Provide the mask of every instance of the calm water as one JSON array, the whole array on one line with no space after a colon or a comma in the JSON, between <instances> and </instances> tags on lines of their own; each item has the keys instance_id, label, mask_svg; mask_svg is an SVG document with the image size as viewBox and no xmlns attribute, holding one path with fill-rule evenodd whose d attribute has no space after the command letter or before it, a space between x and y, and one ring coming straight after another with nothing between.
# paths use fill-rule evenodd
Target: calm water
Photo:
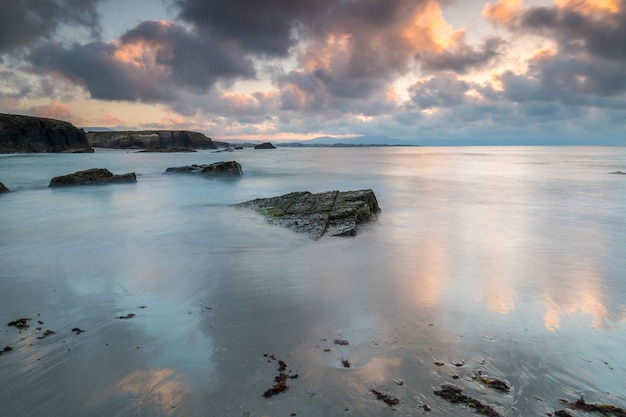
<instances>
[{"instance_id":1,"label":"calm water","mask_svg":"<svg viewBox=\"0 0 626 417\"><path fill-rule=\"evenodd\" d=\"M104 151L81 155L0 155L0 181L14 192L0 196L0 319L6 323L21 317L33 318L31 328L20 331L1 322L0 347L11 346L15 350L0 356L0 416L310 416L472 416L472 410L448 403L432 394L435 388L448 381L464 388L464 393L494 406L504 416L540 416L562 408L557 399L599 401L626 408L626 175L610 175L610 171L626 171L626 148L577 147L569 148L403 148L246 150L232 153L150 154ZM373 188L383 211L376 221L363 226L355 238L324 238L318 241L269 224L254 213L229 207L233 203L297 191L355 190ZM93 167L107 168L115 173L137 172L138 184L48 189L51 177ZM161 175L167 167L237 159L245 173L240 180L210 180L192 177ZM274 383L278 365L262 354L276 354L297 375L286 392L266 400L261 394ZM509 382L512 393L499 393L471 378L478 371ZM387 392L401 400L395 411L374 397L370 389ZM346 347L332 343L336 338L350 341ZM38 340L48 328L56 333ZM77 335L70 330L76 326L86 331ZM132 320L115 318L134 312Z\"/></svg>"}]
</instances>

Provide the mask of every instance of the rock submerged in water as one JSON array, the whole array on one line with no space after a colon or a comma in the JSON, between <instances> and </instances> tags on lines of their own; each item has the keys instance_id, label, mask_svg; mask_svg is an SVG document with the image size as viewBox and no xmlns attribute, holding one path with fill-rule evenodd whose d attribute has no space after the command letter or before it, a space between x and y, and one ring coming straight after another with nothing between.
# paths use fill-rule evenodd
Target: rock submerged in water
<instances>
[{"instance_id":1,"label":"rock submerged in water","mask_svg":"<svg viewBox=\"0 0 626 417\"><path fill-rule=\"evenodd\" d=\"M101 168L94 168L86 170L74 172L74 173L66 175L54 177L50 182L49 187L80 185L96 185L116 183L137 183L135 172L118 175L112 174L109 170Z\"/></svg>"},{"instance_id":2,"label":"rock submerged in water","mask_svg":"<svg viewBox=\"0 0 626 417\"><path fill-rule=\"evenodd\" d=\"M166 168L165 174L187 174L200 175L210 177L240 177L244 175L240 164L235 161L229 161L227 162L218 162L210 164L205 164L199 165L195 164L188 166Z\"/></svg>"},{"instance_id":3,"label":"rock submerged in water","mask_svg":"<svg viewBox=\"0 0 626 417\"><path fill-rule=\"evenodd\" d=\"M325 233L334 236L354 236L357 232L357 225L366 222L375 217L381 211L374 193L371 189L343 192L337 191L331 191L314 194L307 191L303 192L295 192L271 198L261 198L234 205L237 207L250 208L264 215L270 223L289 228L297 232L308 234L312 239L320 239Z\"/></svg>"},{"instance_id":4,"label":"rock submerged in water","mask_svg":"<svg viewBox=\"0 0 626 417\"><path fill-rule=\"evenodd\" d=\"M271 143L269 142L265 142L255 146L254 149L276 149L276 147Z\"/></svg>"}]
</instances>

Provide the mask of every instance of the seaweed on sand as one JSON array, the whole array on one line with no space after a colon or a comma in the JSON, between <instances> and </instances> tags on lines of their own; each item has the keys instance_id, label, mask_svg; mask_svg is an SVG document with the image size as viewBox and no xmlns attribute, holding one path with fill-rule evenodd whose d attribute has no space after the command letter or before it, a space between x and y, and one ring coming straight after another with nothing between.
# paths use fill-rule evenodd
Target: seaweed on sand
<instances>
[{"instance_id":1,"label":"seaweed on sand","mask_svg":"<svg viewBox=\"0 0 626 417\"><path fill-rule=\"evenodd\" d=\"M382 401L384 402L391 407L391 406L399 404L400 400L397 398L392 396L392 395L384 393L375 389L371 389L370 391L375 395L376 395L377 399Z\"/></svg>"},{"instance_id":2,"label":"seaweed on sand","mask_svg":"<svg viewBox=\"0 0 626 417\"><path fill-rule=\"evenodd\" d=\"M480 370L474 373L473 379L481 382L489 387L494 389L505 393L509 393L511 388L505 381L500 379L488 377L482 374Z\"/></svg>"},{"instance_id":3,"label":"seaweed on sand","mask_svg":"<svg viewBox=\"0 0 626 417\"><path fill-rule=\"evenodd\" d=\"M277 359L274 354L264 354L263 356L267 357L269 362L273 360L278 362L278 375L274 379L275 384L264 392L263 395L265 398L269 398L280 393L285 391L289 389L287 382L288 379L294 379L298 378L298 374L289 374L284 372L287 370L287 365L285 361Z\"/></svg>"},{"instance_id":4,"label":"seaweed on sand","mask_svg":"<svg viewBox=\"0 0 626 417\"><path fill-rule=\"evenodd\" d=\"M443 384L440 389L434 391L434 394L439 396L454 404L465 404L479 414L489 417L501 417L501 415L491 406L469 396L462 394L462 388L452 384Z\"/></svg>"},{"instance_id":5,"label":"seaweed on sand","mask_svg":"<svg viewBox=\"0 0 626 417\"><path fill-rule=\"evenodd\" d=\"M587 403L582 396L574 402L570 402L561 398L559 402L566 407L575 410L582 410L588 412L595 412L603 414L605 416L626 417L626 409L607 404L597 403Z\"/></svg>"}]
</instances>

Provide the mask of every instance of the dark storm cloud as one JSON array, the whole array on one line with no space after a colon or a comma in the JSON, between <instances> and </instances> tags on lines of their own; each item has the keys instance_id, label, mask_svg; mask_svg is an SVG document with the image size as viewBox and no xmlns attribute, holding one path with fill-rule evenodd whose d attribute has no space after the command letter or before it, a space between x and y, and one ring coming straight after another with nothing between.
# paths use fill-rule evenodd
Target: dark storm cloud
<instances>
[{"instance_id":1,"label":"dark storm cloud","mask_svg":"<svg viewBox=\"0 0 626 417\"><path fill-rule=\"evenodd\" d=\"M533 7L524 11L519 20L520 28L554 37L564 51L573 52L581 50L591 55L608 59L615 59L626 60L626 1L621 1L619 13L604 13L600 16L596 14L586 14L572 8L544 7Z\"/></svg>"},{"instance_id":2,"label":"dark storm cloud","mask_svg":"<svg viewBox=\"0 0 626 417\"><path fill-rule=\"evenodd\" d=\"M30 45L40 40L49 38L56 34L59 27L65 24L82 26L88 28L94 36L100 31L99 18L96 7L103 0L4 0L0 9L0 54L11 52Z\"/></svg>"},{"instance_id":3,"label":"dark storm cloud","mask_svg":"<svg viewBox=\"0 0 626 417\"><path fill-rule=\"evenodd\" d=\"M394 32L394 25L413 10L426 4L432 0L362 0L356 1L334 0L270 0L266 1L250 0L174 0L174 4L178 9L180 18L194 25L197 30L238 44L244 51L283 57L302 39L313 40L325 39L330 33L349 33L354 44L353 64L354 70L367 70L372 68L372 64L381 65L377 57L386 56L385 66L396 67L390 49L399 49L404 46ZM403 63L407 61L407 57L402 57ZM378 41L372 42L375 37Z\"/></svg>"},{"instance_id":4,"label":"dark storm cloud","mask_svg":"<svg viewBox=\"0 0 626 417\"><path fill-rule=\"evenodd\" d=\"M464 43L460 43L457 47L440 52L432 52L418 53L417 56L421 63L422 68L428 71L453 71L459 74L463 74L467 73L471 70L480 69L492 63L496 58L500 56L503 45L502 41L495 38L486 40L480 49L474 48Z\"/></svg>"},{"instance_id":5,"label":"dark storm cloud","mask_svg":"<svg viewBox=\"0 0 626 417\"><path fill-rule=\"evenodd\" d=\"M140 24L122 36L120 40L122 45L131 44L145 44L154 47L156 51L155 62L171 70L171 79L175 85L195 88L201 91L210 88L221 78L232 78L241 77L250 78L254 76L253 64L233 42L223 41L217 41L209 37L205 37L174 24L163 24L162 22L148 21Z\"/></svg>"},{"instance_id":6,"label":"dark storm cloud","mask_svg":"<svg viewBox=\"0 0 626 417\"><path fill-rule=\"evenodd\" d=\"M472 88L469 83L458 79L450 75L441 75L436 77L413 84L408 91L411 98L411 102L422 109L426 109L434 107L452 107L460 105L465 102L466 93Z\"/></svg>"},{"instance_id":7,"label":"dark storm cloud","mask_svg":"<svg viewBox=\"0 0 626 417\"><path fill-rule=\"evenodd\" d=\"M138 71L129 64L116 59L114 55L116 49L114 45L100 42L96 42L83 45L77 44L68 47L58 44L47 44L33 50L29 57L30 62L40 71L45 71L60 74L75 83L85 87L93 98L108 100L130 100L156 101L166 98L168 94L155 76L144 71Z\"/></svg>"},{"instance_id":8,"label":"dark storm cloud","mask_svg":"<svg viewBox=\"0 0 626 417\"><path fill-rule=\"evenodd\" d=\"M621 101L612 99L626 93L626 67L624 63L598 58L591 58L584 56L569 56L558 55L550 57L542 58L531 62L529 73L521 75L508 71L500 75L499 79L503 87L503 93L506 99L520 103L532 101L558 101L572 105L610 107L616 105Z\"/></svg>"},{"instance_id":9,"label":"dark storm cloud","mask_svg":"<svg viewBox=\"0 0 626 417\"><path fill-rule=\"evenodd\" d=\"M276 56L285 56L291 46L295 44L292 31L299 23L305 21L309 18L318 18L335 0L268 0L264 1L254 0L176 0L172 2L179 10L179 18L191 23L199 29L208 32L217 37L237 42L244 50L256 53L263 53Z\"/></svg>"},{"instance_id":10,"label":"dark storm cloud","mask_svg":"<svg viewBox=\"0 0 626 417\"><path fill-rule=\"evenodd\" d=\"M221 79L230 79L238 77L252 77L254 73L251 61L237 53L237 48L203 39L177 25L149 21L142 23L122 36L118 43L93 42L84 45L76 44L68 47L58 44L47 44L34 49L29 56L29 62L39 71L59 74L86 88L93 98L108 100L121 100L154 102L170 100L176 98L176 89L181 88L202 92L210 88ZM139 56L132 56L134 46L141 49Z\"/></svg>"}]
</instances>

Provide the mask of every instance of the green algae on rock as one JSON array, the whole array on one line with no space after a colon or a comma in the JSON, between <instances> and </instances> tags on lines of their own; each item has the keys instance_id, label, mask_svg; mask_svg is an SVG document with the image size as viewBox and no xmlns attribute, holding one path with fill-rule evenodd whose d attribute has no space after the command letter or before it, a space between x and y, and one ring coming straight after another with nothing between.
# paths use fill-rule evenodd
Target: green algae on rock
<instances>
[{"instance_id":1,"label":"green algae on rock","mask_svg":"<svg viewBox=\"0 0 626 417\"><path fill-rule=\"evenodd\" d=\"M238 207L250 208L264 215L270 223L286 227L300 233L305 233L314 239L319 239L325 234L332 236L354 236L357 232L357 225L366 222L375 217L381 211L374 192L370 189L353 191L331 191L314 194L307 191L301 192L295 192L271 198L261 198L234 205Z\"/></svg>"}]
</instances>

